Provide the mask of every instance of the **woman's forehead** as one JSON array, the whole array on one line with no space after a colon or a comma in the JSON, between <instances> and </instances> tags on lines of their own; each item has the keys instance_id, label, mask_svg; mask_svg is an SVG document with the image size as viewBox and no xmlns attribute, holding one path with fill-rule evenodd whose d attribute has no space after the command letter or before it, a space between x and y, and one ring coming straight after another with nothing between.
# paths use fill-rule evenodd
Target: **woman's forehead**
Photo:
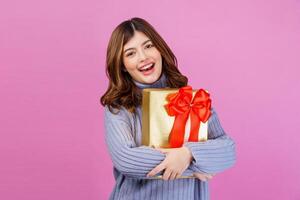
<instances>
[{"instance_id":1,"label":"woman's forehead","mask_svg":"<svg viewBox=\"0 0 300 200\"><path fill-rule=\"evenodd\" d=\"M145 44L149 41L151 41L148 36L147 37L144 33L137 31L135 31L133 37L131 38L130 39L124 46L124 50L131 48L135 48L139 46L141 46Z\"/></svg>"}]
</instances>

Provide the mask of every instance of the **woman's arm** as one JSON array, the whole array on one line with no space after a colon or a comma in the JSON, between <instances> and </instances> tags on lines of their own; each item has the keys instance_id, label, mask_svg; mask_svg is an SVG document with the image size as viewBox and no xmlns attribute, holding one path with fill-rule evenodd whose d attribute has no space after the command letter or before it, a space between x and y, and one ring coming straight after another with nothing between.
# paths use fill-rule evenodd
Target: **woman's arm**
<instances>
[{"instance_id":1,"label":"woman's arm","mask_svg":"<svg viewBox=\"0 0 300 200\"><path fill-rule=\"evenodd\" d=\"M225 132L222 127L218 118L216 111L212 107L211 111L211 115L208 121L208 140L204 142L187 142L183 145L190 150L193 156L193 160L190 165L188 169L191 169L196 172L200 172L209 174L213 174L221 172L233 166L236 160L235 143Z\"/></svg>"},{"instance_id":2,"label":"woman's arm","mask_svg":"<svg viewBox=\"0 0 300 200\"><path fill-rule=\"evenodd\" d=\"M106 138L105 136L107 146L112 159L113 165L123 174L131 177L144 179L148 179L146 176L148 172L152 170L156 166L162 162L165 158L164 154L150 147L144 146L137 147L132 134L134 132L131 128L130 122L128 117L125 112L121 110L117 115L110 113L107 107L105 107L105 113L104 117ZM194 172L190 169L184 172L182 176L192 176ZM162 175L162 172L157 174L157 176Z\"/></svg>"}]
</instances>

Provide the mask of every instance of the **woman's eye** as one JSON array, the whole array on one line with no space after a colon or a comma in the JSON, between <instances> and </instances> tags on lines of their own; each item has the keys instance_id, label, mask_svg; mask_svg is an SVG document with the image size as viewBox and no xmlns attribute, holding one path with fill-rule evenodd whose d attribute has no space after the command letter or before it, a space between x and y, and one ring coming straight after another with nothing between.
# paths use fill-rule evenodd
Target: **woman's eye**
<instances>
[{"instance_id":1,"label":"woman's eye","mask_svg":"<svg viewBox=\"0 0 300 200\"><path fill-rule=\"evenodd\" d=\"M135 52L131 52L126 55L127 57L133 55L134 53Z\"/></svg>"},{"instance_id":2,"label":"woman's eye","mask_svg":"<svg viewBox=\"0 0 300 200\"><path fill-rule=\"evenodd\" d=\"M146 45L146 48L150 48L153 47L153 44L150 44Z\"/></svg>"}]
</instances>

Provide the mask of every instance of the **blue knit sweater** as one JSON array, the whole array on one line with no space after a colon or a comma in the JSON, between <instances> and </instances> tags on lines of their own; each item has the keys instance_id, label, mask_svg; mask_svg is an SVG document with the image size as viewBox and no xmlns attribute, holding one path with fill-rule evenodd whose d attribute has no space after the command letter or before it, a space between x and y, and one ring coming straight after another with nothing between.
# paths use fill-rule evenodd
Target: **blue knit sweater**
<instances>
[{"instance_id":1,"label":"blue knit sweater","mask_svg":"<svg viewBox=\"0 0 300 200\"><path fill-rule=\"evenodd\" d=\"M141 145L141 128L142 112L141 107L137 107L137 111L133 114L122 107L118 114L114 114L109 111L107 106L105 106L104 116L106 137L106 142L113 164L113 172L116 183L110 197L110 200L190 200L209 200L208 182L204 182L196 178L187 178L165 181L161 179L146 178L147 173L164 160L165 155L155 149ZM208 121L208 140L205 142L187 142L183 145L189 148L193 156L193 160L188 168L182 175L190 176L195 172L207 173L214 174L219 173L229 168L234 165L236 159L235 150L235 143L224 131L219 121L216 111L212 108L210 117ZM147 88L161 88L166 87L166 79L163 73L159 80L152 84L142 84L136 81L135 83L140 89ZM162 172L156 175L162 175Z\"/></svg>"}]
</instances>

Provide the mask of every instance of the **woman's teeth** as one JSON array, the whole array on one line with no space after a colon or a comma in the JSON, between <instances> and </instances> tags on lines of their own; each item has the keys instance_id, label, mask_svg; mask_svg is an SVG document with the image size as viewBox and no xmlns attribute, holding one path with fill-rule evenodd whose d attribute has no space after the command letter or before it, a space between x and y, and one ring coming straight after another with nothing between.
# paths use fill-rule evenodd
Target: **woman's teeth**
<instances>
[{"instance_id":1,"label":"woman's teeth","mask_svg":"<svg viewBox=\"0 0 300 200\"><path fill-rule=\"evenodd\" d=\"M154 63L150 64L149 64L142 69L139 70L141 71L147 71L153 68L154 64Z\"/></svg>"}]
</instances>

